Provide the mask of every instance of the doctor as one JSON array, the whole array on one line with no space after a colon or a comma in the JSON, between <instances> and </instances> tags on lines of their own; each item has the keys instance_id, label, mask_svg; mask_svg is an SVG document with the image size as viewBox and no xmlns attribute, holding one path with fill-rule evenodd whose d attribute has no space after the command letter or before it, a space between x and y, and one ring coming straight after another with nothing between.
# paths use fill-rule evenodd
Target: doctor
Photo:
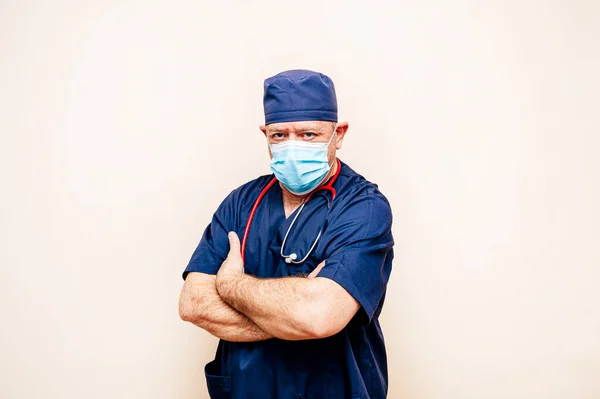
<instances>
[{"instance_id":1,"label":"doctor","mask_svg":"<svg viewBox=\"0 0 600 399\"><path fill-rule=\"evenodd\" d=\"M264 85L265 125L260 127L268 143L273 175L262 176L232 191L217 209L185 271L179 311L181 318L220 338L215 359L204 368L210 398L263 399L274 398L385 398L388 386L386 352L378 317L382 308L393 259L392 216L389 203L378 188L335 157L348 131L348 122L338 122L336 93L332 80L323 74L306 70L290 70L266 79Z\"/></svg>"}]
</instances>

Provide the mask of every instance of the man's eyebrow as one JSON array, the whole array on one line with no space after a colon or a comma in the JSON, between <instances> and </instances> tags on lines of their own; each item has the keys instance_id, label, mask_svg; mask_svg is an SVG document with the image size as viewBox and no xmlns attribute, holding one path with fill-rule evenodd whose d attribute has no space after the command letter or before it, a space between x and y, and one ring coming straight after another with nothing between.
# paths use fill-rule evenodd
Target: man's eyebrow
<instances>
[{"instance_id":1,"label":"man's eyebrow","mask_svg":"<svg viewBox=\"0 0 600 399\"><path fill-rule=\"evenodd\" d=\"M323 133L324 128L317 126L313 126L309 127L303 128L300 130L303 132L322 133Z\"/></svg>"},{"instance_id":2,"label":"man's eyebrow","mask_svg":"<svg viewBox=\"0 0 600 399\"><path fill-rule=\"evenodd\" d=\"M319 134L325 134L328 128L327 126L313 125L308 125L310 126L303 127L296 130L299 133L304 133L309 132ZM290 129L286 128L273 128L267 133L269 134L282 133L289 133Z\"/></svg>"}]
</instances>

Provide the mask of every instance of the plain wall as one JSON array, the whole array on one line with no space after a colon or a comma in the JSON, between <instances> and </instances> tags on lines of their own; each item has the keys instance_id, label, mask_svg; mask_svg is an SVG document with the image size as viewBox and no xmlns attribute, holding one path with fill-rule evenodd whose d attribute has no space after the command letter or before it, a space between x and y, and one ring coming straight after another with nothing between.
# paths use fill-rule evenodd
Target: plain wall
<instances>
[{"instance_id":1,"label":"plain wall","mask_svg":"<svg viewBox=\"0 0 600 399\"><path fill-rule=\"evenodd\" d=\"M261 133L263 79L287 68L310 68L329 74L337 85L341 119L351 124L340 158L381 188L391 202L395 216L396 259L381 320L388 345L391 399L596 399L600 397L600 131L599 127L600 9L599 1L397 1L393 2L171 1L0 1L0 398L178 398L207 398L202 366L213 357L217 339L178 318L177 305L182 271L217 205L234 187L269 171L266 143Z\"/></svg>"}]
</instances>

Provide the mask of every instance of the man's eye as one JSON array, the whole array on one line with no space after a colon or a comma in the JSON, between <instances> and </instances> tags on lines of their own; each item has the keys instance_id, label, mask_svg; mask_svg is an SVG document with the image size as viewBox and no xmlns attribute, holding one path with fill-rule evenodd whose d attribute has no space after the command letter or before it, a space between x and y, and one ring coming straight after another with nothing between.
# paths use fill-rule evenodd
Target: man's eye
<instances>
[{"instance_id":1,"label":"man's eye","mask_svg":"<svg viewBox=\"0 0 600 399\"><path fill-rule=\"evenodd\" d=\"M284 134L282 133L275 133L271 136L276 139L280 139L284 137Z\"/></svg>"},{"instance_id":2,"label":"man's eye","mask_svg":"<svg viewBox=\"0 0 600 399\"><path fill-rule=\"evenodd\" d=\"M305 138L311 138L315 137L315 133L311 132L305 132L304 135Z\"/></svg>"}]
</instances>

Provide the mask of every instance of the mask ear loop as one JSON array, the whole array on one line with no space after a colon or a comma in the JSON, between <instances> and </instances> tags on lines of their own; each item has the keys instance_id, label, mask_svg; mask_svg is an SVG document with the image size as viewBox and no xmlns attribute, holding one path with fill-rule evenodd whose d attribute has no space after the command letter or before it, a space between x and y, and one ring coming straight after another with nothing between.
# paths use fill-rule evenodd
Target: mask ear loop
<instances>
[{"instance_id":1,"label":"mask ear loop","mask_svg":"<svg viewBox=\"0 0 600 399\"><path fill-rule=\"evenodd\" d=\"M329 151L329 146L333 140L334 137L337 137L337 129L338 125L339 124L335 123L333 132L331 137L327 145L327 151ZM336 159L335 158L329 166L331 168L336 161ZM335 197L335 194L334 195Z\"/></svg>"},{"instance_id":2,"label":"mask ear loop","mask_svg":"<svg viewBox=\"0 0 600 399\"><path fill-rule=\"evenodd\" d=\"M327 143L327 153L329 150L329 146L333 140L333 138L337 136L337 122L334 127L334 129L332 135L330 139ZM328 163L330 170L333 166L333 165L337 160L337 158L336 158L329 164ZM334 197L335 197L335 192L332 192Z\"/></svg>"}]
</instances>

